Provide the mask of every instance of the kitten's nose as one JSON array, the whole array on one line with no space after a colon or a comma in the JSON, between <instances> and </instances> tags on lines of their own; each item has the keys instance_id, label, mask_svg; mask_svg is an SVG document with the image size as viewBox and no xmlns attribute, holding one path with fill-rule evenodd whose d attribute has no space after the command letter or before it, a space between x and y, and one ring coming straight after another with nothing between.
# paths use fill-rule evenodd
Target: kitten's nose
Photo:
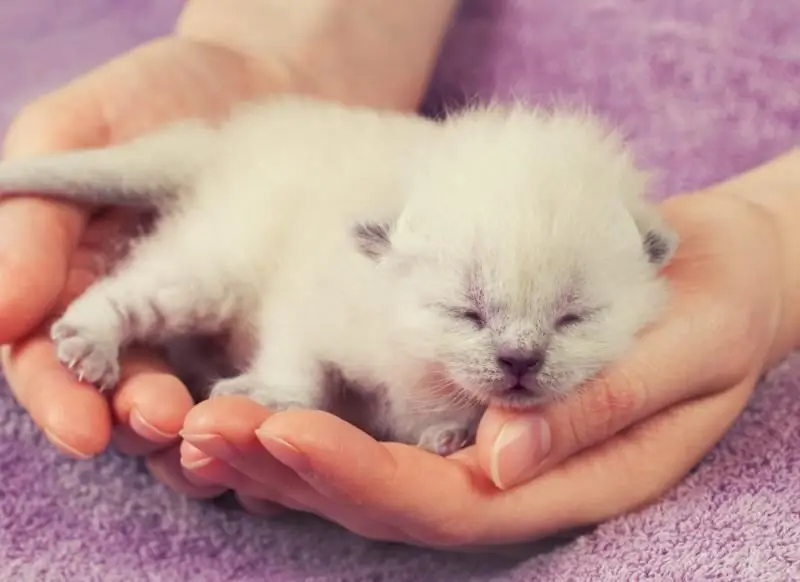
<instances>
[{"instance_id":1,"label":"kitten's nose","mask_svg":"<svg viewBox=\"0 0 800 582\"><path fill-rule=\"evenodd\" d=\"M537 373L541 368L544 362L544 353L542 350L514 351L509 350L507 351L500 351L497 356L497 361L500 367L507 373L519 379L530 373Z\"/></svg>"}]
</instances>

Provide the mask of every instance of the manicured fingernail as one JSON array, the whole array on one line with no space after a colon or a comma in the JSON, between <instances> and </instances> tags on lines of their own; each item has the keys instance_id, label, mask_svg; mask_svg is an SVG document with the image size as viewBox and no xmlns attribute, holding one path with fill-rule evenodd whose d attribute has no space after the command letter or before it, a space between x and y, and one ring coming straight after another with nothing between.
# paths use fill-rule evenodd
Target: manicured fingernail
<instances>
[{"instance_id":1,"label":"manicured fingernail","mask_svg":"<svg viewBox=\"0 0 800 582\"><path fill-rule=\"evenodd\" d=\"M311 467L307 457L299 450L294 446L283 439L272 434L264 430L259 429L255 432L257 437L262 444L276 459L296 472L302 474L306 474L311 472Z\"/></svg>"},{"instance_id":2,"label":"manicured fingernail","mask_svg":"<svg viewBox=\"0 0 800 582\"><path fill-rule=\"evenodd\" d=\"M156 443L167 443L174 440L179 436L176 434L170 434L157 428L144 418L144 417L137 408L133 408L130 414L129 421L132 430L139 435L149 441Z\"/></svg>"},{"instance_id":3,"label":"manicured fingernail","mask_svg":"<svg viewBox=\"0 0 800 582\"><path fill-rule=\"evenodd\" d=\"M187 441L182 444L180 449L181 457L181 465L188 470L201 468L209 464L214 459Z\"/></svg>"},{"instance_id":4,"label":"manicured fingernail","mask_svg":"<svg viewBox=\"0 0 800 582\"><path fill-rule=\"evenodd\" d=\"M537 415L521 416L505 423L495 441L492 452L490 464L491 479L499 489L508 489L532 477L535 472L549 453L551 445L551 431L545 419Z\"/></svg>"},{"instance_id":5,"label":"manicured fingernail","mask_svg":"<svg viewBox=\"0 0 800 582\"><path fill-rule=\"evenodd\" d=\"M68 445L48 429L43 429L44 434L48 439L61 453L79 460L88 460L92 455L84 453Z\"/></svg>"},{"instance_id":6,"label":"manicured fingernail","mask_svg":"<svg viewBox=\"0 0 800 582\"><path fill-rule=\"evenodd\" d=\"M180 434L183 439L210 457L225 461L230 461L240 456L239 451L222 437L215 434L196 434L181 432Z\"/></svg>"}]
</instances>

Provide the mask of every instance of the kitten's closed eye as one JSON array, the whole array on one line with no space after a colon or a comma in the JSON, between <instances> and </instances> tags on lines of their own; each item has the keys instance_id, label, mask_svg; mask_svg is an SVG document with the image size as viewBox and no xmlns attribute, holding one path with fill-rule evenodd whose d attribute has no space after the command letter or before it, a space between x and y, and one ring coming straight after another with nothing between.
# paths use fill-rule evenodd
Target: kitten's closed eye
<instances>
[{"instance_id":1,"label":"kitten's closed eye","mask_svg":"<svg viewBox=\"0 0 800 582\"><path fill-rule=\"evenodd\" d=\"M584 314L574 313L568 313L559 317L556 322L556 328L561 329L561 328L573 326L583 322L585 318Z\"/></svg>"},{"instance_id":2,"label":"kitten's closed eye","mask_svg":"<svg viewBox=\"0 0 800 582\"><path fill-rule=\"evenodd\" d=\"M555 322L555 328L558 330L571 328L588 322L594 318L610 306L606 305L592 309L587 309L564 312Z\"/></svg>"},{"instance_id":3,"label":"kitten's closed eye","mask_svg":"<svg viewBox=\"0 0 800 582\"><path fill-rule=\"evenodd\" d=\"M443 310L450 316L454 318L463 320L471 324L480 329L486 326L486 320L483 314L478 310L474 308L469 308L446 306L442 306Z\"/></svg>"},{"instance_id":4,"label":"kitten's closed eye","mask_svg":"<svg viewBox=\"0 0 800 582\"><path fill-rule=\"evenodd\" d=\"M472 309L468 309L461 312L461 317L479 327L483 327L486 323L483 315L479 311Z\"/></svg>"}]
</instances>

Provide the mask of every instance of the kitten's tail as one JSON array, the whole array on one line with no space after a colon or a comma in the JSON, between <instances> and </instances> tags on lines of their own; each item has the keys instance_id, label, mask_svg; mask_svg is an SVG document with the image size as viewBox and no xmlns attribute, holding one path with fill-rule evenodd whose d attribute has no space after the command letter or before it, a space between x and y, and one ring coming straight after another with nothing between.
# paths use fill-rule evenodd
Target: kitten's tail
<instances>
[{"instance_id":1,"label":"kitten's tail","mask_svg":"<svg viewBox=\"0 0 800 582\"><path fill-rule=\"evenodd\" d=\"M213 153L217 130L207 123L196 121L174 123L162 129L120 144L103 148L78 150L32 157L6 160L0 163L0 199L15 195L32 195L91 204L163 208L190 194L195 177Z\"/></svg>"}]
</instances>

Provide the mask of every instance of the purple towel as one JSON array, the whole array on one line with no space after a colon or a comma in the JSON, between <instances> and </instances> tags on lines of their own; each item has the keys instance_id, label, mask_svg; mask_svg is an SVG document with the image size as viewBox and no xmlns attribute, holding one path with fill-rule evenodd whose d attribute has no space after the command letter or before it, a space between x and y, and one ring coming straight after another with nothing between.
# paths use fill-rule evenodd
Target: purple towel
<instances>
[{"instance_id":1,"label":"purple towel","mask_svg":"<svg viewBox=\"0 0 800 582\"><path fill-rule=\"evenodd\" d=\"M786 582L800 579L800 359L776 369L729 435L681 485L655 506L604 525L569 544L545 553L519 552L512 556L464 556L369 543L315 519L293 517L274 522L184 499L156 484L136 461L110 454L83 463L64 459L50 447L4 389L0 395L0 579L11 581L240 582L359 581L390 582L699 580ZM443 56L429 100L430 111L466 97L514 94L539 100L588 103L628 129L643 160L664 173L658 194L698 187L751 167L800 143L800 2L796 0L660 0L468 0ZM170 29L181 0L2 0L0 7L0 116L3 126L21 103L140 41Z\"/></svg>"}]
</instances>

